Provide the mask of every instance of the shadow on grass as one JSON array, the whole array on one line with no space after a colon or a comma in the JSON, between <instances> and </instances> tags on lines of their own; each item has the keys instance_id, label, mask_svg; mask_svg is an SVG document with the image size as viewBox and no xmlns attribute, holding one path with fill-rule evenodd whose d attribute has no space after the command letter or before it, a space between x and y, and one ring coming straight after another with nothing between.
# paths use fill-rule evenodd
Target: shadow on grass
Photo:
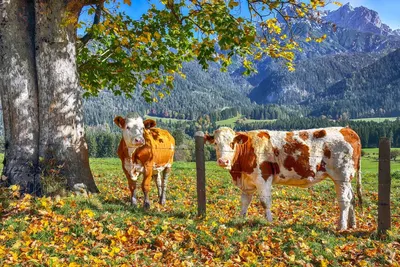
<instances>
[{"instance_id":1,"label":"shadow on grass","mask_svg":"<svg viewBox=\"0 0 400 267\"><path fill-rule=\"evenodd\" d=\"M271 227L271 223L270 223L264 218L251 218L245 217L247 218L241 217L240 217L233 219L225 224L227 225L226 226L238 229L238 230L242 230L245 228L252 228L267 227Z\"/></svg>"},{"instance_id":2,"label":"shadow on grass","mask_svg":"<svg viewBox=\"0 0 400 267\"><path fill-rule=\"evenodd\" d=\"M368 229L350 229L343 231L338 231L334 226L333 228L327 227L322 227L316 224L304 223L280 224L276 221L270 223L264 218L245 218L236 218L226 223L226 226L238 229L238 230L260 228L264 227L273 228L276 230L280 228L284 231L290 228L295 232L303 233L308 232L311 234L312 230L320 235L323 234L330 235L338 237L347 237L352 236L358 238L377 238L376 228L372 227Z\"/></svg>"},{"instance_id":3,"label":"shadow on grass","mask_svg":"<svg viewBox=\"0 0 400 267\"><path fill-rule=\"evenodd\" d=\"M324 227L319 226L315 224L307 223L292 223L294 224L289 224L282 226L283 229L287 229L291 228L295 231L308 231L311 233L314 229L314 232L319 233L323 233L336 236L337 237L345 237L352 236L360 238L364 237L368 237L369 238L375 234L376 232L375 228L363 229L354 228L356 229L350 229L343 231L336 230L336 228Z\"/></svg>"},{"instance_id":4,"label":"shadow on grass","mask_svg":"<svg viewBox=\"0 0 400 267\"><path fill-rule=\"evenodd\" d=\"M194 212L188 211L186 212L178 210L158 210L162 207L157 203L152 203L150 209L144 209L142 203L138 203L136 207L132 206L129 197L125 197L121 199L102 199L97 203L94 201L87 201L84 205L92 210L102 213L107 212L111 213L120 212L124 212L133 216L142 217L148 216L162 218L168 218L172 217L178 219L182 219L186 218L191 219L196 219Z\"/></svg>"}]
</instances>

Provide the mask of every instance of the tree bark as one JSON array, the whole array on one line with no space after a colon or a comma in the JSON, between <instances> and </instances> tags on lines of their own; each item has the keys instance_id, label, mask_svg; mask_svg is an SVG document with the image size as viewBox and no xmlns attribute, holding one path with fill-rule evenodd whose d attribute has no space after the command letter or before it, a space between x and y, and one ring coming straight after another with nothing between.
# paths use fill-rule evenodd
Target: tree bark
<instances>
[{"instance_id":1,"label":"tree bark","mask_svg":"<svg viewBox=\"0 0 400 267\"><path fill-rule=\"evenodd\" d=\"M39 96L40 138L39 154L44 157L45 162L55 160L58 165L62 166L61 173L67 177L68 186L71 190L75 184L84 183L90 192L98 192L89 165L88 147L84 137L84 132L82 102L82 91L79 84L76 61L76 30L71 20L78 17L78 10L69 10L66 1L40 0L35 3L36 19L36 61L38 78Z\"/></svg>"},{"instance_id":2,"label":"tree bark","mask_svg":"<svg viewBox=\"0 0 400 267\"><path fill-rule=\"evenodd\" d=\"M38 97L35 60L34 37L34 27L35 19L33 10L33 1L20 0L6 1L0 0L0 91L2 103L5 137L5 156L3 174L7 178L6 185L13 184L17 184L21 186L21 192L27 192L40 195L40 187L38 165L38 141L39 133L38 110Z\"/></svg>"},{"instance_id":3,"label":"tree bark","mask_svg":"<svg viewBox=\"0 0 400 267\"><path fill-rule=\"evenodd\" d=\"M98 192L89 165L88 149L84 136L82 101L82 92L79 85L76 61L76 52L75 48L76 36L73 20L78 18L80 10L78 1L74 1L75 5L63 0L0 0L0 71L0 85L6 140L5 165L2 173L8 177L8 184L20 184L26 192L32 193L39 186L38 171L39 156L43 157L45 164L51 162L61 166L61 174L67 178L69 190L76 184L82 183L86 185L88 190L92 192Z\"/></svg>"}]
</instances>

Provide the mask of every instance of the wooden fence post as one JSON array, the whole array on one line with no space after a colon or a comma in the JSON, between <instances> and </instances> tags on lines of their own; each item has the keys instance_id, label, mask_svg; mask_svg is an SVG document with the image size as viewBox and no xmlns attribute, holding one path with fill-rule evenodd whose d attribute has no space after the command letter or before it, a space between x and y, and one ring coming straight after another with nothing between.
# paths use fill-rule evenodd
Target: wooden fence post
<instances>
[{"instance_id":1,"label":"wooden fence post","mask_svg":"<svg viewBox=\"0 0 400 267\"><path fill-rule=\"evenodd\" d=\"M390 140L387 138L381 138L379 145L379 176L378 180L379 184L378 191L378 234L384 233L391 228L390 195L391 180L390 173Z\"/></svg>"},{"instance_id":2,"label":"wooden fence post","mask_svg":"<svg viewBox=\"0 0 400 267\"><path fill-rule=\"evenodd\" d=\"M204 133L200 131L199 131L195 133L195 150L196 160L197 182L197 187L198 209L198 216L205 216L206 214L206 206L205 173L205 167L204 144Z\"/></svg>"}]
</instances>

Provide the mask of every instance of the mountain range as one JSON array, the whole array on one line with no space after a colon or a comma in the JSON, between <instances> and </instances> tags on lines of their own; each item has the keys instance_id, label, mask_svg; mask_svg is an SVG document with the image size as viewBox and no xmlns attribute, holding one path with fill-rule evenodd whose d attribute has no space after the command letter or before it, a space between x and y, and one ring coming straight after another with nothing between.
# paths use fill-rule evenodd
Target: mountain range
<instances>
[{"instance_id":1,"label":"mountain range","mask_svg":"<svg viewBox=\"0 0 400 267\"><path fill-rule=\"evenodd\" d=\"M269 58L256 62L258 73L250 77L241 77L241 67L232 66L228 73L221 73L215 64L207 71L203 71L197 63L193 62L184 65L183 71L187 76L185 80L178 78L170 96L154 104L144 103L138 91L131 100L114 96L107 92L102 93L100 97L84 100L86 121L92 124L110 121L110 117L130 111L135 111L167 117L182 117L192 119L203 114L228 107L247 107L274 104L294 110L301 110L301 114L308 116L329 116L335 119L345 115L351 118L382 116L400 116L400 30L393 30L381 21L377 12L364 7L353 8L349 3L335 10L324 13L321 24L305 21L292 24L292 31L303 49L296 53L296 70L290 73L280 61ZM328 35L322 43L304 41L310 34L314 36Z\"/></svg>"}]
</instances>

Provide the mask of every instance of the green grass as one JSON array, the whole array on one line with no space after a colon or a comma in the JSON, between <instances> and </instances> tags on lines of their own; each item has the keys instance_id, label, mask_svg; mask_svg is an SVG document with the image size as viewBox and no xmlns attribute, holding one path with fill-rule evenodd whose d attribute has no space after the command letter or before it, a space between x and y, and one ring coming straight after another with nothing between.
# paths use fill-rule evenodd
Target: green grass
<instances>
[{"instance_id":1,"label":"green grass","mask_svg":"<svg viewBox=\"0 0 400 267\"><path fill-rule=\"evenodd\" d=\"M354 121L366 121L379 122L383 122L387 120L392 121L394 121L398 118L396 117L377 117L373 118L367 118L351 119Z\"/></svg>"},{"instance_id":2,"label":"green grass","mask_svg":"<svg viewBox=\"0 0 400 267\"><path fill-rule=\"evenodd\" d=\"M216 124L216 125L222 127L220 126L225 126L233 128L235 124L236 121L241 118L241 115L238 116L224 120L217 121Z\"/></svg>"},{"instance_id":3,"label":"green grass","mask_svg":"<svg viewBox=\"0 0 400 267\"><path fill-rule=\"evenodd\" d=\"M152 119L156 121L160 121L164 123L169 123L171 120L171 123L184 122L191 121L189 120L181 119L169 118L165 118L152 116L146 115L145 118L148 119Z\"/></svg>"},{"instance_id":4,"label":"green grass","mask_svg":"<svg viewBox=\"0 0 400 267\"><path fill-rule=\"evenodd\" d=\"M222 127L220 126L225 126L233 128L238 120L242 118L242 115L238 115L238 116L224 120L218 121L216 123L217 126ZM247 119L242 121L244 123L262 122L273 122L277 120L261 120Z\"/></svg>"},{"instance_id":5,"label":"green grass","mask_svg":"<svg viewBox=\"0 0 400 267\"><path fill-rule=\"evenodd\" d=\"M379 149L377 148L366 148L362 150L367 154L362 158L362 163L361 168L363 173L376 173L378 172L379 160L378 162L379 154ZM391 161L391 172L400 171L400 158L399 158L395 161ZM392 148L392 150L400 150L400 148Z\"/></svg>"},{"instance_id":6,"label":"green grass","mask_svg":"<svg viewBox=\"0 0 400 267\"><path fill-rule=\"evenodd\" d=\"M242 122L246 123L261 122L271 122L271 123L275 121L276 121L276 119L270 120L260 120L250 119L246 119L246 120Z\"/></svg>"},{"instance_id":7,"label":"green grass","mask_svg":"<svg viewBox=\"0 0 400 267\"><path fill-rule=\"evenodd\" d=\"M162 207L157 202L157 195L153 182L150 196L152 205L149 211L131 207L126 179L121 169L120 160L115 158L89 159L100 193L87 198L72 195L58 200L53 198L15 200L3 213L0 223L0 265L63 266L74 263L78 265L139 266L193 265L197 266L230 264L234 265L261 266L278 265L302 266L309 264L316 266L340 266L349 265L372 266L386 266L400 261L399 233L400 217L392 217L392 231L383 239L379 239L376 234L377 202L377 165L367 156L362 163L363 169L364 215L357 209L358 229L339 233L335 229L339 213L333 183L329 180L319 183L311 190L274 185L272 208L274 221L270 223L265 220L262 207L255 195L246 218L239 217L240 207L240 190L234 186L228 172L217 167L215 162L206 162L206 176L207 216L202 219L197 217L196 176L195 163L175 162L170 179L166 206ZM400 190L393 189L400 187L400 179L392 179L392 215L400 214ZM139 202L144 201L140 188L138 194ZM376 151L367 149L368 154Z\"/></svg>"}]
</instances>

